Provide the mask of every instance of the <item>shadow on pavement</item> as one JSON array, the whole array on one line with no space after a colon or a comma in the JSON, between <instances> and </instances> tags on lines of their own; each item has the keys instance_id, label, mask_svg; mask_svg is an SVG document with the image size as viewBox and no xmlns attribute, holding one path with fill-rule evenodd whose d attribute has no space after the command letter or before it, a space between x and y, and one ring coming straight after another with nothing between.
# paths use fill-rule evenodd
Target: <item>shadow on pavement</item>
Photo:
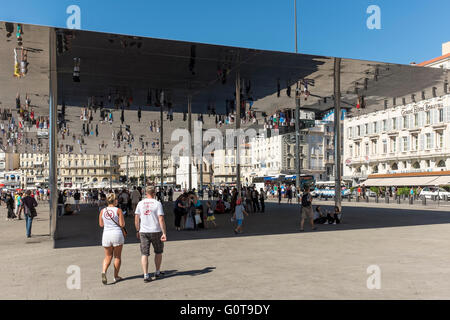
<instances>
[{"instance_id":1,"label":"shadow on pavement","mask_svg":"<svg viewBox=\"0 0 450 320\"><path fill-rule=\"evenodd\" d=\"M205 267L204 269L194 270L185 271L171 270L163 270L164 274L162 278L160 279L165 279L178 276L196 276L206 274L211 272L217 268L213 267ZM143 274L137 275L123 278L122 282L123 281L143 278ZM152 277L154 277L154 274L151 274Z\"/></svg>"},{"instance_id":2,"label":"shadow on pavement","mask_svg":"<svg viewBox=\"0 0 450 320\"><path fill-rule=\"evenodd\" d=\"M244 233L239 235L233 233L233 224L230 220L231 214L216 215L217 228L211 229L201 229L197 231L176 231L174 226L173 203L166 203L164 207L168 237L168 242L175 241L254 236L289 234L299 233L300 213L300 207L295 204L291 205L287 204L266 203L266 213L250 213L250 217L245 217L244 224ZM317 232L385 228L441 224L450 224L450 212L434 211L422 211L401 209L344 207L343 223L336 225L318 225ZM101 246L102 230L98 225L98 212L96 207L86 206L82 207L82 213L74 216L63 216L58 223L58 239L55 243L55 248L64 248L90 246ZM126 217L126 224L129 233L125 244L140 243L135 235L134 218ZM309 225L305 223L305 232L310 232ZM332 206L320 206L331 211Z\"/></svg>"}]
</instances>

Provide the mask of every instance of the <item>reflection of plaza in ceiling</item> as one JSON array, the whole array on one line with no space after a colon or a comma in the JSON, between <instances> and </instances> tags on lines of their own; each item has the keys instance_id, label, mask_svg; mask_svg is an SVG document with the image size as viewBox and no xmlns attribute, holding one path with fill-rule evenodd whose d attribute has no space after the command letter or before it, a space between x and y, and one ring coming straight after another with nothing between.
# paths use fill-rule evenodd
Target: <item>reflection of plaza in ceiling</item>
<instances>
[{"instance_id":1,"label":"reflection of plaza in ceiling","mask_svg":"<svg viewBox=\"0 0 450 320\"><path fill-rule=\"evenodd\" d=\"M333 89L334 58L296 54L116 35L74 30L56 29L56 43L50 46L49 35L54 29L36 26L23 25L23 47L28 49L28 73L22 78L13 78L15 39L6 39L0 49L0 66L3 71L0 77L0 111L6 112L6 117L0 117L4 132L1 143L4 150L25 153L48 153L49 101L49 48L57 49L58 146L58 153L113 154L158 154L161 137L161 108L163 112L163 126L164 153L168 154L172 148L171 134L175 129L188 127L188 99L192 108L192 120L204 120L203 128L231 129L235 127L235 96L236 74L241 75L242 127L264 128L265 120L279 110L294 109L297 84L302 93L300 101L302 109L315 112L318 119L334 108ZM420 99L423 91L429 96L434 91L442 93L446 77L445 70L344 59L341 64L341 82L342 106L349 116L380 110L392 106L394 101ZM74 80L74 58L79 58L79 83ZM21 108L16 108L16 93L21 97ZM356 105L364 100L365 108L357 110ZM3 23L0 32L5 32Z\"/></svg>"}]
</instances>

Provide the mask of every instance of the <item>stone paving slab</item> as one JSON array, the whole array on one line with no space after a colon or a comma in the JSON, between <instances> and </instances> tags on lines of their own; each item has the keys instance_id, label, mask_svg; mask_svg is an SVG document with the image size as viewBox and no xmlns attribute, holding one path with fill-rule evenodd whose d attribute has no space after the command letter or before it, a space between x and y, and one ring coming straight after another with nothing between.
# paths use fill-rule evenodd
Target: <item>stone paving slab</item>
<instances>
[{"instance_id":1,"label":"stone paving slab","mask_svg":"<svg viewBox=\"0 0 450 320\"><path fill-rule=\"evenodd\" d=\"M347 207L344 224L320 226L318 232L298 233L299 214L297 205L267 203L268 213L252 215L244 221L246 234L235 236L228 215L217 216L219 228L215 230L189 231L176 232L173 227L173 216L170 211L171 205L166 207L169 230L163 261L163 270L167 271L167 278L146 284L142 280L139 246L136 240L129 237L124 247L121 274L126 281L112 285L102 286L100 276L103 250L100 244L101 230L97 225L97 212L95 208L84 208L80 216L63 216L58 230L66 232L56 244L57 249L53 249L53 242L47 237L49 222L45 217L48 211L44 204L40 204L38 220L34 223L32 239L25 241L25 221L5 221L5 208L0 208L0 253L3 258L0 264L1 299L261 299L448 299L450 295L450 257L448 253L450 213L441 211L429 211ZM370 264L381 267L381 290L367 290L367 268ZM67 290L67 268L71 265L78 265L81 271L81 290ZM132 230L131 219L127 219L128 227ZM110 268L109 279L113 275ZM150 271L154 268L151 262Z\"/></svg>"}]
</instances>

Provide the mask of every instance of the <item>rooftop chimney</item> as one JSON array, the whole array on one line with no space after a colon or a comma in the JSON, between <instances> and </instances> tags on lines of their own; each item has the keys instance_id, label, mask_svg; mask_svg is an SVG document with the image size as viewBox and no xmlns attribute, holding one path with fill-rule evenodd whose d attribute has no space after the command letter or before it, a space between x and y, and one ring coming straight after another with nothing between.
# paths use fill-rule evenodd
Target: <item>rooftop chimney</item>
<instances>
[{"instance_id":1,"label":"rooftop chimney","mask_svg":"<svg viewBox=\"0 0 450 320\"><path fill-rule=\"evenodd\" d=\"M450 40L449 42L443 43L442 46L442 55L445 55L450 53Z\"/></svg>"}]
</instances>

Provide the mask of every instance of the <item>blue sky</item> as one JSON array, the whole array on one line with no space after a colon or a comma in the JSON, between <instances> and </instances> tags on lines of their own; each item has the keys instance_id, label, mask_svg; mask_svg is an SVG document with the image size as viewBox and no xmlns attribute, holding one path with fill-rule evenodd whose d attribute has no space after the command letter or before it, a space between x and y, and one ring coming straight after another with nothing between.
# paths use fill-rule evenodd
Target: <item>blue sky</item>
<instances>
[{"instance_id":1,"label":"blue sky","mask_svg":"<svg viewBox=\"0 0 450 320\"><path fill-rule=\"evenodd\" d=\"M80 6L82 29L137 35L159 38L217 44L291 52L295 50L294 39L294 0L171 0L160 1L146 0L22 0L18 1L0 0L0 20L65 27L67 18L66 9L71 3ZM298 11L299 49L301 53L315 54L409 64L413 61L418 63L441 55L441 44L450 40L450 0L297 0ZM369 30L365 24L369 16L366 11L369 5L378 5L381 10L381 30Z\"/></svg>"}]
</instances>

